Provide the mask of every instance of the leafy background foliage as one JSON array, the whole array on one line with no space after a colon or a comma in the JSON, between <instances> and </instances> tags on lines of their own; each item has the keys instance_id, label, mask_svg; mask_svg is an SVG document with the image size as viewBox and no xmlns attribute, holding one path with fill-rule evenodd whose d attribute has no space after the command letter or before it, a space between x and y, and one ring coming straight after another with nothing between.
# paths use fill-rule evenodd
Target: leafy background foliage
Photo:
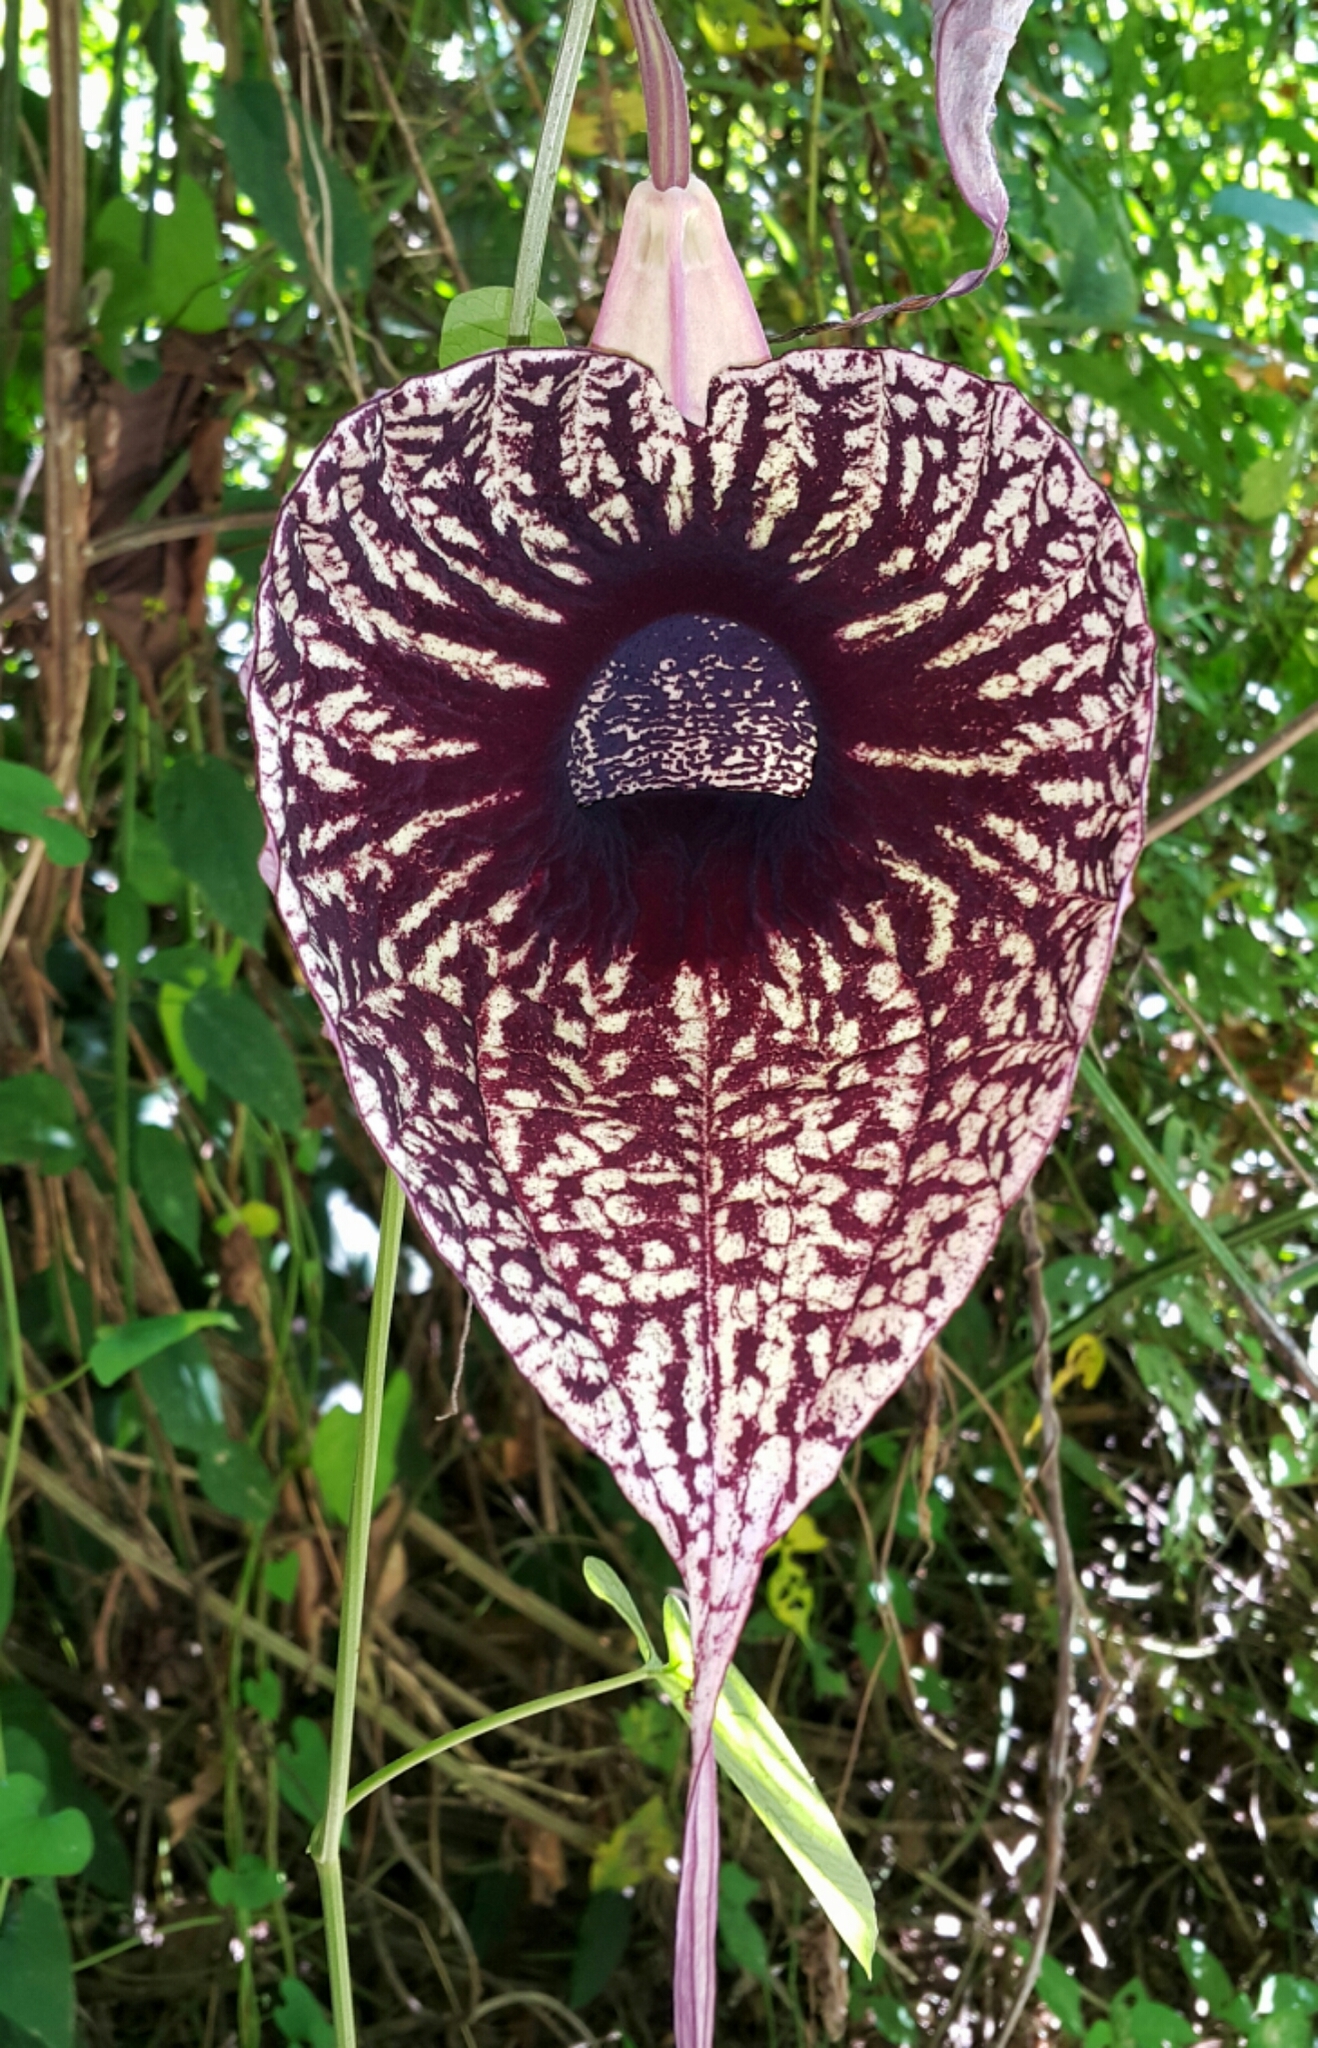
<instances>
[{"instance_id":1,"label":"leafy background foliage","mask_svg":"<svg viewBox=\"0 0 1318 2048\"><path fill-rule=\"evenodd\" d=\"M0 126L0 601L7 646L0 716L0 1180L29 1403L0 1552L0 2048L330 2041L316 1895L304 1846L326 1788L327 1681L380 1177L255 868L261 837L236 674L272 511L322 434L360 393L434 366L455 292L507 286L560 16L531 0L118 2L51 10L79 35L86 234L60 206L46 21L11 0ZM1107 1072L1141 1139L1111 1129L1084 1087L1038 1186L1080 1592L1072 1809L1062 1897L1026 2034L1099 2048L1310 2044L1318 2002L1315 1557L1318 1406L1282 1369L1163 1190L1178 1185L1244 1261L1253 1290L1318 1363L1318 1156L1311 1142L1318 1018L1318 738L1310 738L1147 851L1100 1023ZM1315 34L1306 8L1038 0L1012 63L997 130L1014 207L1012 263L979 293L869 335L1017 382L1111 487L1141 551L1165 677L1154 816L1318 699L1313 424ZM978 2044L1007 2009L1034 1912L1055 1648L1054 1572L1032 1483L1039 1446L1019 1238L1010 1227L979 1290L825 1496L773 1557L740 1660L810 1762L878 1889L882 1951L865 1983L758 1826L728 1798L721 2041ZM458 2044L664 2040L683 1758L673 1711L639 1694L516 1729L363 1807L345 1849L365 2037L422 2033ZM583 1554L607 1555L655 1623L670 1571L604 1471L562 1436L475 1321L451 1279L413 1243L396 1318L362 1760L629 1657L579 1580ZM926 13L914 0L678 0L666 11L692 81L699 167L721 198L770 333L927 288L979 260L983 234L952 194L933 127ZM543 290L570 343L587 340L644 138L622 9L603 0L572 123ZM92 541L85 592L50 596L44 538L48 271L81 278L76 395ZM51 785L54 612L73 603L91 663L69 810ZM10 1343L0 1381L12 1440L23 1392ZM502 307L484 298L457 316L482 338Z\"/></svg>"}]
</instances>

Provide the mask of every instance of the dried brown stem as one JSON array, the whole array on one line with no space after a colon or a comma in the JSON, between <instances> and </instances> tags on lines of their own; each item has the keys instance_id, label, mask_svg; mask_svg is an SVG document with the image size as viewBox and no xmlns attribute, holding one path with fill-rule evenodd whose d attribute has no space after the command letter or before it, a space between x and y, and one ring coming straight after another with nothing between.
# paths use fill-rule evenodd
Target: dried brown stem
<instances>
[{"instance_id":1,"label":"dried brown stem","mask_svg":"<svg viewBox=\"0 0 1318 2048\"><path fill-rule=\"evenodd\" d=\"M74 788L90 674L90 649L82 627L83 550L87 516L86 492L78 474L84 436L80 397L85 175L79 103L81 0L48 0L49 130L48 257L44 370L45 453L44 468L44 532L48 623L41 660L46 769L63 793Z\"/></svg>"},{"instance_id":2,"label":"dried brown stem","mask_svg":"<svg viewBox=\"0 0 1318 2048\"><path fill-rule=\"evenodd\" d=\"M275 1628L267 1626L207 1586L198 1586L172 1558L163 1558L113 1524L65 1478L27 1451L19 1452L18 1478L102 1543L128 1570L138 1569L190 1601L220 1627L235 1632L262 1649L273 1660L300 1673L306 1683L331 1694L336 1681L332 1670ZM560 1836L570 1845L592 1855L599 1842L597 1832L537 1801L498 1772L458 1761L448 1752L431 1762L477 1805L491 1805ZM359 1693L356 1709L407 1750L421 1747L429 1738L364 1684ZM8 1450L8 1436L0 1431L0 1461Z\"/></svg>"},{"instance_id":3,"label":"dried brown stem","mask_svg":"<svg viewBox=\"0 0 1318 2048\"><path fill-rule=\"evenodd\" d=\"M1146 846L1174 832L1242 785L1306 738L1318 731L1318 703L1314 703L1279 729L1253 752L1222 770L1203 788L1149 821L1144 832Z\"/></svg>"},{"instance_id":4,"label":"dried brown stem","mask_svg":"<svg viewBox=\"0 0 1318 2048\"><path fill-rule=\"evenodd\" d=\"M428 208L436 238L460 292L470 288L445 212L407 119L399 102L381 55L378 43L360 0L348 0L349 10L358 26L380 90L392 120L400 135Z\"/></svg>"}]
</instances>

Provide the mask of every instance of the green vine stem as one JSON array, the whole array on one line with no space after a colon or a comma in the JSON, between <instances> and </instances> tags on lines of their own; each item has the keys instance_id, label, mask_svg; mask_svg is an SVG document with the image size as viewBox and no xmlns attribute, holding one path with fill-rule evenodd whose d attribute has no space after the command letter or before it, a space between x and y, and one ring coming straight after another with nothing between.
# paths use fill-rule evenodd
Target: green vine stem
<instances>
[{"instance_id":1,"label":"green vine stem","mask_svg":"<svg viewBox=\"0 0 1318 2048\"><path fill-rule=\"evenodd\" d=\"M380 1217L380 1238L366 1351L359 1439L345 1554L326 1811L312 1849L319 1871L337 2048L357 2048L341 1857L343 1825L348 1805L353 1727L363 1625L370 1528L377 1468L389 1331L397 1276L405 1202L399 1183L391 1172L386 1177Z\"/></svg>"},{"instance_id":2,"label":"green vine stem","mask_svg":"<svg viewBox=\"0 0 1318 2048\"><path fill-rule=\"evenodd\" d=\"M569 0L564 26L526 204L510 306L508 343L516 347L529 344L556 186L573 101L594 14L595 0Z\"/></svg>"},{"instance_id":3,"label":"green vine stem","mask_svg":"<svg viewBox=\"0 0 1318 2048\"><path fill-rule=\"evenodd\" d=\"M534 1715L572 1706L662 1675L669 1667L655 1661L640 1665L634 1670L507 1708L463 1726L390 1761L353 1787L346 1800L346 1812L409 1770L453 1749Z\"/></svg>"}]
</instances>

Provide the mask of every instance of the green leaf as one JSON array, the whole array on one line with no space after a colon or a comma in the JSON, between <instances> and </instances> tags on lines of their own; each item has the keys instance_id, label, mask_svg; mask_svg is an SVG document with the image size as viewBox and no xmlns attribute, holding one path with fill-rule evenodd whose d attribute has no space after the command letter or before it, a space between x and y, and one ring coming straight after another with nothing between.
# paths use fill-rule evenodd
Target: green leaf
<instances>
[{"instance_id":1,"label":"green leaf","mask_svg":"<svg viewBox=\"0 0 1318 2048\"><path fill-rule=\"evenodd\" d=\"M187 1003L181 1024L187 1049L203 1072L234 1100L247 1105L277 1127L291 1133L300 1127L303 1114L302 1084L296 1061L279 1032L243 988L202 987Z\"/></svg>"},{"instance_id":2,"label":"green leaf","mask_svg":"<svg viewBox=\"0 0 1318 2048\"><path fill-rule=\"evenodd\" d=\"M230 1908L244 1915L256 1914L278 1902L286 1891L286 1881L258 1855L249 1853L239 1856L233 1869L222 1865L210 1871L209 1890L212 1901L218 1906Z\"/></svg>"},{"instance_id":3,"label":"green leaf","mask_svg":"<svg viewBox=\"0 0 1318 2048\"><path fill-rule=\"evenodd\" d=\"M457 295L447 306L439 349L439 368L445 368L470 357L507 346L512 290L503 286L485 286ZM554 313L538 298L532 316L530 346L537 348L565 346L565 335Z\"/></svg>"},{"instance_id":4,"label":"green leaf","mask_svg":"<svg viewBox=\"0 0 1318 2048\"><path fill-rule=\"evenodd\" d=\"M1209 209L1210 215L1231 217L1255 224L1285 236L1318 242L1318 208L1302 201L1240 185L1233 185L1218 191L1213 197Z\"/></svg>"},{"instance_id":5,"label":"green leaf","mask_svg":"<svg viewBox=\"0 0 1318 2048\"><path fill-rule=\"evenodd\" d=\"M144 903L158 906L173 902L179 895L184 879L172 863L156 819L140 811L134 820L131 861L124 879L135 889Z\"/></svg>"},{"instance_id":6,"label":"green leaf","mask_svg":"<svg viewBox=\"0 0 1318 2048\"><path fill-rule=\"evenodd\" d=\"M46 2048L74 2048L75 2008L71 1946L53 1883L38 1882L26 1886L12 1898L0 1930L0 2017Z\"/></svg>"},{"instance_id":7,"label":"green leaf","mask_svg":"<svg viewBox=\"0 0 1318 2048\"><path fill-rule=\"evenodd\" d=\"M1249 521L1270 521L1286 509L1295 477L1296 457L1292 450L1284 450L1277 453L1263 455L1251 463L1244 473L1238 504L1242 515Z\"/></svg>"},{"instance_id":8,"label":"green leaf","mask_svg":"<svg viewBox=\"0 0 1318 2048\"><path fill-rule=\"evenodd\" d=\"M1276 1487L1309 1484L1318 1476L1318 1439L1311 1437L1301 1444L1297 1444L1291 1434L1277 1433L1270 1437L1268 1452L1268 1472L1270 1484Z\"/></svg>"},{"instance_id":9,"label":"green leaf","mask_svg":"<svg viewBox=\"0 0 1318 2048\"><path fill-rule=\"evenodd\" d=\"M137 1186L150 1217L159 1230L170 1236L197 1263L200 1259L201 1206L192 1159L184 1142L172 1132L155 1125L138 1125L134 1142Z\"/></svg>"},{"instance_id":10,"label":"green leaf","mask_svg":"<svg viewBox=\"0 0 1318 2048\"><path fill-rule=\"evenodd\" d=\"M1318 1726L1318 1660L1299 1650L1291 1659L1291 1680L1289 1684L1289 1711L1302 1720L1308 1720L1311 1726Z\"/></svg>"},{"instance_id":11,"label":"green leaf","mask_svg":"<svg viewBox=\"0 0 1318 2048\"><path fill-rule=\"evenodd\" d=\"M718 1932L735 1966L763 1981L769 1976L769 1953L763 1932L749 1909L761 1889L760 1883L735 1861L723 1861L719 1871Z\"/></svg>"},{"instance_id":12,"label":"green leaf","mask_svg":"<svg viewBox=\"0 0 1318 2048\"><path fill-rule=\"evenodd\" d=\"M12 1548L6 1533L0 1529L0 1644L2 1644L11 1622L14 1609L15 1585L15 1569Z\"/></svg>"},{"instance_id":13,"label":"green leaf","mask_svg":"<svg viewBox=\"0 0 1318 2048\"><path fill-rule=\"evenodd\" d=\"M311 1463L327 1513L345 1527L349 1518L361 1423L360 1415L336 1406L320 1418L313 1438ZM397 1476L397 1449L411 1403L411 1382L405 1371L391 1373L384 1388L376 1479L371 1512L375 1512Z\"/></svg>"},{"instance_id":14,"label":"green leaf","mask_svg":"<svg viewBox=\"0 0 1318 2048\"><path fill-rule=\"evenodd\" d=\"M214 121L238 186L252 203L261 225L304 272L309 268L296 200L290 180L288 136L283 105L276 86L267 80L245 79L216 89ZM323 193L328 195L335 285L342 295L364 290L370 282L372 266L372 230L356 188L335 158L329 156L299 111L300 150L304 180L313 211L318 242L326 241L320 220Z\"/></svg>"},{"instance_id":15,"label":"green leaf","mask_svg":"<svg viewBox=\"0 0 1318 2048\"><path fill-rule=\"evenodd\" d=\"M1132 1354L1141 1380L1150 1394L1167 1408L1183 1427L1193 1427L1199 1419L1196 1383L1193 1376L1173 1351L1163 1344L1136 1343L1132 1347Z\"/></svg>"},{"instance_id":16,"label":"green leaf","mask_svg":"<svg viewBox=\"0 0 1318 2048\"><path fill-rule=\"evenodd\" d=\"M275 1482L264 1462L252 1447L241 1441L230 1441L204 1451L198 1461L198 1481L205 1498L221 1512L248 1523L262 1524L273 1514L276 1502Z\"/></svg>"},{"instance_id":17,"label":"green leaf","mask_svg":"<svg viewBox=\"0 0 1318 2048\"><path fill-rule=\"evenodd\" d=\"M1110 193L1097 207L1054 166L1042 200L1044 231L1056 252L1056 270L1065 314L1078 325L1118 333L1127 328L1139 311L1139 290L1126 248L1121 226L1110 203Z\"/></svg>"},{"instance_id":18,"label":"green leaf","mask_svg":"<svg viewBox=\"0 0 1318 2048\"><path fill-rule=\"evenodd\" d=\"M93 1853L92 1831L85 1814L77 1808L68 1808L44 1815L41 1810L46 1798L46 1787L39 1778L18 1771L0 1779L0 1879L26 1879L76 1875L85 1868Z\"/></svg>"},{"instance_id":19,"label":"green leaf","mask_svg":"<svg viewBox=\"0 0 1318 2048\"><path fill-rule=\"evenodd\" d=\"M1083 2038L1085 2028L1080 1987L1071 1972L1053 1958L1045 1955L1037 1982L1038 1995L1068 2033L1079 2039ZM1023 1960L1029 1956L1030 1944L1018 1939L1013 1945L1017 1956Z\"/></svg>"},{"instance_id":20,"label":"green leaf","mask_svg":"<svg viewBox=\"0 0 1318 2048\"><path fill-rule=\"evenodd\" d=\"M296 1550L289 1550L280 1558L267 1560L263 1567L263 1588L271 1600L286 1602L292 1599L296 1590L299 1573L299 1558Z\"/></svg>"},{"instance_id":21,"label":"green leaf","mask_svg":"<svg viewBox=\"0 0 1318 2048\"><path fill-rule=\"evenodd\" d=\"M580 2011L603 1991L626 1955L634 1916L632 1902L619 1891L593 1892L584 1910L579 1926L568 1997L573 2011Z\"/></svg>"},{"instance_id":22,"label":"green leaf","mask_svg":"<svg viewBox=\"0 0 1318 2048\"><path fill-rule=\"evenodd\" d=\"M257 948L261 945L271 899L256 865L264 843L265 828L259 805L236 767L213 757L188 756L176 761L160 781L156 798L156 816L161 838L174 866L200 889L212 914L227 929Z\"/></svg>"},{"instance_id":23,"label":"green leaf","mask_svg":"<svg viewBox=\"0 0 1318 2048\"><path fill-rule=\"evenodd\" d=\"M669 1776L675 1769L685 1743L685 1730L680 1716L661 1699L645 1698L633 1702L618 1715L619 1735L625 1746L646 1766Z\"/></svg>"},{"instance_id":24,"label":"green leaf","mask_svg":"<svg viewBox=\"0 0 1318 2048\"><path fill-rule=\"evenodd\" d=\"M878 1934L872 1889L806 1767L763 1702L735 1667L730 1668L716 1711L714 1734L716 1758L794 1865L842 1939L868 1972ZM688 1618L680 1602L670 1594L664 1609L665 1631L674 1673L657 1681L683 1707L694 1677Z\"/></svg>"},{"instance_id":25,"label":"green leaf","mask_svg":"<svg viewBox=\"0 0 1318 2048\"><path fill-rule=\"evenodd\" d=\"M604 1560L589 1556L582 1565L583 1576L590 1590L618 1613L633 1634L643 1659L647 1664L659 1661L639 1611L630 1593L616 1572Z\"/></svg>"},{"instance_id":26,"label":"green leaf","mask_svg":"<svg viewBox=\"0 0 1318 2048\"><path fill-rule=\"evenodd\" d=\"M1250 2023L1246 2035L1247 2048L1313 2048L1314 2028L1312 2019L1307 2013L1296 2010L1282 2010L1261 2016Z\"/></svg>"},{"instance_id":27,"label":"green leaf","mask_svg":"<svg viewBox=\"0 0 1318 2048\"><path fill-rule=\"evenodd\" d=\"M1207 2001L1211 2014L1217 2018L1224 2018L1235 1997L1234 1988L1224 1967L1201 1939L1182 1936L1178 1942L1177 1951L1183 1969L1194 1990Z\"/></svg>"},{"instance_id":28,"label":"green leaf","mask_svg":"<svg viewBox=\"0 0 1318 2048\"><path fill-rule=\"evenodd\" d=\"M87 837L70 821L60 792L51 778L25 764L0 759L0 830L45 841L47 857L55 866L77 866L88 858L91 848Z\"/></svg>"},{"instance_id":29,"label":"green leaf","mask_svg":"<svg viewBox=\"0 0 1318 2048\"><path fill-rule=\"evenodd\" d=\"M1111 2003L1111 2022L1114 2048L1189 2048L1196 2038L1196 2029L1189 2020L1161 2002L1150 1999L1139 1979L1135 1979L1122 1988Z\"/></svg>"},{"instance_id":30,"label":"green leaf","mask_svg":"<svg viewBox=\"0 0 1318 2048\"><path fill-rule=\"evenodd\" d=\"M255 1712L262 1721L271 1724L278 1722L282 1709L282 1684L277 1674L270 1668L256 1676L247 1678L242 1681L242 1696L245 1704Z\"/></svg>"},{"instance_id":31,"label":"green leaf","mask_svg":"<svg viewBox=\"0 0 1318 2048\"><path fill-rule=\"evenodd\" d=\"M0 1164L23 1164L48 1174L64 1174L83 1160L83 1148L73 1101L66 1086L53 1076L36 1070L0 1081Z\"/></svg>"},{"instance_id":32,"label":"green leaf","mask_svg":"<svg viewBox=\"0 0 1318 2048\"><path fill-rule=\"evenodd\" d=\"M280 1997L273 2013L275 2024L284 2039L303 2048L336 2048L336 2035L332 2022L306 1985L296 1978L286 1977L281 1979L279 1989Z\"/></svg>"},{"instance_id":33,"label":"green leaf","mask_svg":"<svg viewBox=\"0 0 1318 2048\"><path fill-rule=\"evenodd\" d=\"M172 212L157 215L154 222L151 286L155 309L162 327L174 327L188 332L209 333L227 326L227 311L221 288L221 246L214 210L205 192L195 180L183 172L175 181Z\"/></svg>"},{"instance_id":34,"label":"green leaf","mask_svg":"<svg viewBox=\"0 0 1318 2048\"><path fill-rule=\"evenodd\" d=\"M116 889L104 899L103 916L103 938L105 951L132 968L136 967L139 954L146 948L149 938L149 918L145 904L131 884L121 881Z\"/></svg>"},{"instance_id":35,"label":"green leaf","mask_svg":"<svg viewBox=\"0 0 1318 2048\"><path fill-rule=\"evenodd\" d=\"M190 1338L151 1358L140 1369L141 1385L156 1411L166 1437L175 1448L198 1453L220 1448L229 1441L219 1379L202 1346Z\"/></svg>"},{"instance_id":36,"label":"green leaf","mask_svg":"<svg viewBox=\"0 0 1318 2048\"><path fill-rule=\"evenodd\" d=\"M918 2048L920 2034L915 2020L906 2004L886 1993L878 1995L867 2004L881 2038L895 2048Z\"/></svg>"},{"instance_id":37,"label":"green leaf","mask_svg":"<svg viewBox=\"0 0 1318 2048\"><path fill-rule=\"evenodd\" d=\"M175 1344L205 1329L219 1327L235 1332L238 1326L233 1317L224 1311L195 1310L144 1318L98 1331L88 1362L92 1375L102 1387L112 1386L127 1374Z\"/></svg>"},{"instance_id":38,"label":"green leaf","mask_svg":"<svg viewBox=\"0 0 1318 2048\"><path fill-rule=\"evenodd\" d=\"M285 1803L298 1815L314 1827L323 1817L328 1794L329 1774L329 1753L324 1733L318 1724L305 1717L296 1717L291 1726L291 1741L278 1743L276 1753L279 1788ZM348 1826L345 1820L342 1841L347 1844Z\"/></svg>"}]
</instances>

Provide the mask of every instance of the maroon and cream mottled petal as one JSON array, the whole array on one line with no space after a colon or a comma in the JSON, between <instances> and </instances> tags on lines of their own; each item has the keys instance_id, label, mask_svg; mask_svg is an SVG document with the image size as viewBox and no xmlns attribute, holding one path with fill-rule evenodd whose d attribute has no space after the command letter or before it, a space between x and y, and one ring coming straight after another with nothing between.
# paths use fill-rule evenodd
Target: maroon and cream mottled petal
<instances>
[{"instance_id":1,"label":"maroon and cream mottled petal","mask_svg":"<svg viewBox=\"0 0 1318 2048\"><path fill-rule=\"evenodd\" d=\"M714 380L707 431L690 428L636 364L574 351L510 352L412 382L356 411L325 442L281 516L259 602L249 701L282 913L369 1127L429 1234L552 1407L611 1467L686 1574L699 1654L729 1656L763 1550L834 1472L847 1445L965 1295L1063 1114L1138 850L1153 706L1153 656L1133 560L1120 520L1068 444L1014 392L916 356L839 350L800 355ZM573 721L620 642L671 613L740 619L786 651L810 694L819 736L814 785L800 801L825 851L784 869L784 913L741 949L667 944L662 890L651 890L629 935L605 945L568 773Z\"/></svg>"}]
</instances>

